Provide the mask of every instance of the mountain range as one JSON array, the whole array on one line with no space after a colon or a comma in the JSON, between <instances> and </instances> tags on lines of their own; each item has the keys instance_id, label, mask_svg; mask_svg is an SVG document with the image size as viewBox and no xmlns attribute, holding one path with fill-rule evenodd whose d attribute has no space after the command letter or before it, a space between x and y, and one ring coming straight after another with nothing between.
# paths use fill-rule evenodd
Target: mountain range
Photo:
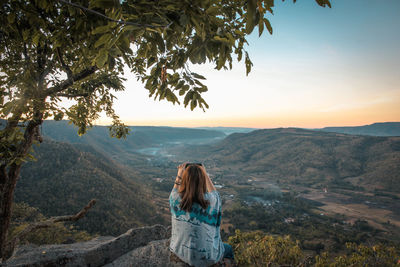
<instances>
[{"instance_id":1,"label":"mountain range","mask_svg":"<svg viewBox=\"0 0 400 267\"><path fill-rule=\"evenodd\" d=\"M385 137L363 136L307 130L295 128L279 128L258 130L248 133L236 133L230 135L218 143L188 148L180 153L182 158L189 157L193 160L214 162L213 164L232 173L240 173L244 177L252 175L271 181L295 183L311 186L324 186L347 183L350 187L354 186L368 190L386 190L400 193L400 137Z\"/></svg>"},{"instance_id":2,"label":"mountain range","mask_svg":"<svg viewBox=\"0 0 400 267\"><path fill-rule=\"evenodd\" d=\"M91 233L117 235L132 227L157 223L166 223L164 210L159 205L152 189L144 185L146 179L170 176L175 170L174 162L184 160L195 160L213 164L226 174L239 173L238 179L246 179L250 176L269 181L306 186L315 188L340 186L345 188L369 191L384 190L400 194L400 137L384 137L353 135L295 128L264 129L227 135L217 130L164 127L132 127L132 132L127 139L120 140L109 138L106 126L94 126L86 135L79 137L75 128L64 121L60 122L46 121L41 129L46 140L39 147L35 147L36 162L29 162L24 165L16 190L15 202L26 202L31 206L39 208L44 215L51 216L76 213L92 198L98 199L96 206L77 225ZM168 144L168 149L172 156L161 168L152 167L148 156L140 153L140 149L161 146ZM150 158L158 161L160 156L156 154Z\"/></svg>"},{"instance_id":3,"label":"mountain range","mask_svg":"<svg viewBox=\"0 0 400 267\"><path fill-rule=\"evenodd\" d=\"M386 122L382 123L376 123L369 125L360 126L338 127L327 127L320 129L321 131L342 133L355 135L359 135L382 136L400 136L400 122Z\"/></svg>"},{"instance_id":4,"label":"mountain range","mask_svg":"<svg viewBox=\"0 0 400 267\"><path fill-rule=\"evenodd\" d=\"M15 197L15 202L25 202L32 206L38 208L46 217L76 213L92 199L97 199L97 203L87 215L76 223L78 227L92 233L99 233L103 235L118 235L133 227L158 223L165 224L165 217L162 210L157 204L151 188L144 185L142 181L154 174L160 177L168 175L155 168L151 170L147 161L148 157L138 152L144 148L162 146L166 144L178 144L182 142L197 143L221 139L226 135L219 131L184 128L164 127L130 127L131 131L126 139L109 138L107 126L94 126L84 136L78 136L76 128L65 121L45 121L41 129L45 141L38 146L34 146L34 154L36 161L27 163L22 167L21 175L16 188Z\"/></svg>"}]
</instances>

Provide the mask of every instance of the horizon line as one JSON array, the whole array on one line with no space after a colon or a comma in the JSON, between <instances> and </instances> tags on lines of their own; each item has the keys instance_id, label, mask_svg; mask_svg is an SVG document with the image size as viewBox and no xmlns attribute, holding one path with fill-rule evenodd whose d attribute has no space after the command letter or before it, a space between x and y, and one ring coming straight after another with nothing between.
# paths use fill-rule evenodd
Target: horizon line
<instances>
[{"instance_id":1,"label":"horizon line","mask_svg":"<svg viewBox=\"0 0 400 267\"><path fill-rule=\"evenodd\" d=\"M182 126L160 125L156 125L144 124L136 125L128 124L125 126L130 127L161 127L182 128L234 128L253 129L257 130L258 129L268 129L287 128L291 128L312 129L318 129L334 127L356 127L369 126L374 124L393 123L400 123L400 121L378 121L380 122L375 122L367 124L351 125L335 125L331 126L315 127L310 127L292 126L294 125L288 126L264 127L257 127L235 126L201 126ZM97 123L98 124L93 124L93 126L111 126L111 124L107 124ZM50 119L48 120L43 120L46 121L56 121L51 119ZM60 121L71 122L68 120L62 120Z\"/></svg>"}]
</instances>

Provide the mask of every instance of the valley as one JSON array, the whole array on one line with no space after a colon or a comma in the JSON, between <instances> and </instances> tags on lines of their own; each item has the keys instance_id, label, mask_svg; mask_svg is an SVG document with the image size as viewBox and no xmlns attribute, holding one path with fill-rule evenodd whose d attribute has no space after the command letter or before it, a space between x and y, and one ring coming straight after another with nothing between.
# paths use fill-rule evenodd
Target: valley
<instances>
[{"instance_id":1,"label":"valley","mask_svg":"<svg viewBox=\"0 0 400 267\"><path fill-rule=\"evenodd\" d=\"M54 131L49 140L38 149L39 157L37 162L27 164L17 188L16 199L38 208L44 215L49 216L77 208L90 197L99 198L99 208L77 225L92 234L120 234L131 227L160 223L168 226L170 218L168 199L176 174L176 166L185 161L202 162L219 191L223 202L222 234L225 240L238 229L245 231L261 230L271 234L288 235L300 242L302 248L312 254L322 251L341 252L347 242L383 242L400 246L400 137L381 137L359 136L291 128L260 130L231 134L227 136L223 133L216 131L171 128L142 128L143 133L133 134L126 140L106 141L106 130L98 127L86 137L87 141L72 136L73 129L64 129L65 124L56 131L51 127L46 132ZM70 164L71 168L63 168L66 158ZM94 133L100 133L101 140Z\"/></svg>"},{"instance_id":2,"label":"valley","mask_svg":"<svg viewBox=\"0 0 400 267\"><path fill-rule=\"evenodd\" d=\"M169 173L170 179L153 178L148 184L159 191L162 198L167 199L175 172L173 167L184 161L203 162L220 193L224 203L223 229L226 237L233 234L235 229L248 230L261 230L277 234L289 234L302 242L305 248L315 251L323 247L331 251L340 251L346 242L393 242L397 245L400 238L400 196L399 186L400 172L398 168L400 161L398 148L400 141L399 137L381 138L316 132L297 129L281 129L243 135L239 134L229 136L221 142L199 146L188 145L168 148L169 157L156 156L152 167L164 168L163 172ZM385 155L377 154L384 149ZM271 161L264 161L269 156ZM378 168L370 168L379 164ZM167 205L164 209L169 213ZM253 141L254 136L259 142ZM272 155L269 150L275 151ZM259 149L261 143L264 147ZM307 230L310 226L313 230ZM172 166L172 170L167 167Z\"/></svg>"}]
</instances>

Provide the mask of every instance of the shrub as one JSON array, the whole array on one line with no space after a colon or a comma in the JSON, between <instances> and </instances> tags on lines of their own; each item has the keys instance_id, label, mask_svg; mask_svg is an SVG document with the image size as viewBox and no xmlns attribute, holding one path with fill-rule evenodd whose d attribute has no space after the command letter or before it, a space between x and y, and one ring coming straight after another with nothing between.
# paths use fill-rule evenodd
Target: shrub
<instances>
[{"instance_id":1,"label":"shrub","mask_svg":"<svg viewBox=\"0 0 400 267\"><path fill-rule=\"evenodd\" d=\"M234 248L235 258L239 266L264 266L299 265L304 257L297 241L293 241L289 236L274 236L266 234L260 231L248 232L244 233L237 229L234 236L229 237L228 243Z\"/></svg>"},{"instance_id":2,"label":"shrub","mask_svg":"<svg viewBox=\"0 0 400 267\"><path fill-rule=\"evenodd\" d=\"M400 258L399 251L394 247L390 247L383 244L377 244L373 246L358 245L354 243L345 243L349 253L346 255L342 255L329 260L328 253L324 253L320 256L316 256L316 262L315 267L343 267L352 266L357 267L372 266L391 267L400 266Z\"/></svg>"}]
</instances>

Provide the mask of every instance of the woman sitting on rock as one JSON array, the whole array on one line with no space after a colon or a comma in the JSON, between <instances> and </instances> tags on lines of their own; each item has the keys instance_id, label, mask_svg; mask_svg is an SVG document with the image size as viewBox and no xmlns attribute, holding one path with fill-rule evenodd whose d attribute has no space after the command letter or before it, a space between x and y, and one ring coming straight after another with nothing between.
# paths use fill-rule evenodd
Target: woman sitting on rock
<instances>
[{"instance_id":1,"label":"woman sitting on rock","mask_svg":"<svg viewBox=\"0 0 400 267\"><path fill-rule=\"evenodd\" d=\"M221 214L221 199L211 180L205 170L202 164L185 163L178 166L178 172L175 183L169 198L172 218L172 231L170 245L170 250L178 256L183 261L193 266L208 266L221 261L225 258L233 259L233 252L231 246L222 242L220 234Z\"/></svg>"}]
</instances>

